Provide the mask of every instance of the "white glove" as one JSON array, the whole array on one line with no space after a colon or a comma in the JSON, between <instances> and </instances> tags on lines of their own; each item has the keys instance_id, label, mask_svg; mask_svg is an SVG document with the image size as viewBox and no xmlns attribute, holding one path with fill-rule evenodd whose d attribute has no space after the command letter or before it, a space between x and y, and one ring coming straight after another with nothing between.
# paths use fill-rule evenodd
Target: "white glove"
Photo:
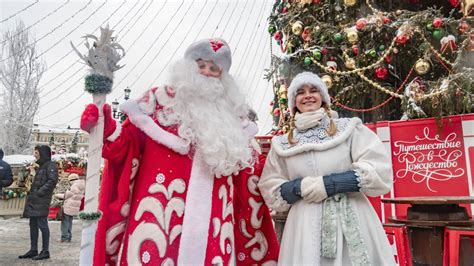
<instances>
[{"instance_id":1,"label":"white glove","mask_svg":"<svg viewBox=\"0 0 474 266\"><path fill-rule=\"evenodd\" d=\"M322 201L327 198L327 195L322 176L317 176L315 177L309 176L304 178L303 177L301 184L301 195L306 202L313 203L317 203Z\"/></svg>"},{"instance_id":2,"label":"white glove","mask_svg":"<svg viewBox=\"0 0 474 266\"><path fill-rule=\"evenodd\" d=\"M256 123L251 121L247 119L244 119L241 124L244 131L249 138L250 139L254 137L258 132L258 127Z\"/></svg>"}]
</instances>

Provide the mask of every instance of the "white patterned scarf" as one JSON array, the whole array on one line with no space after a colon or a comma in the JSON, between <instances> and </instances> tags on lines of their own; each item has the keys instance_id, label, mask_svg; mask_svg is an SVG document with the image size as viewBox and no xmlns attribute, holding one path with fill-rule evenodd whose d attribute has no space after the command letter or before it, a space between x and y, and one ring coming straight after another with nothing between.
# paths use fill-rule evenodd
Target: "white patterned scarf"
<instances>
[{"instance_id":1,"label":"white patterned scarf","mask_svg":"<svg viewBox=\"0 0 474 266\"><path fill-rule=\"evenodd\" d=\"M329 198L324 202L323 209L322 228L321 253L323 257L335 259L336 258L337 250L336 242L337 234L337 227L338 215L341 222L342 231L346 240L350 258L353 265L358 266L364 266L371 265L366 244L360 232L360 226L357 217L349 203L346 194L342 193Z\"/></svg>"},{"instance_id":2,"label":"white patterned scarf","mask_svg":"<svg viewBox=\"0 0 474 266\"><path fill-rule=\"evenodd\" d=\"M297 112L295 115L295 124L296 128L300 131L303 131L310 128L316 127L320 125L322 119L327 115L326 111L322 108L319 109L315 111L301 113Z\"/></svg>"}]
</instances>

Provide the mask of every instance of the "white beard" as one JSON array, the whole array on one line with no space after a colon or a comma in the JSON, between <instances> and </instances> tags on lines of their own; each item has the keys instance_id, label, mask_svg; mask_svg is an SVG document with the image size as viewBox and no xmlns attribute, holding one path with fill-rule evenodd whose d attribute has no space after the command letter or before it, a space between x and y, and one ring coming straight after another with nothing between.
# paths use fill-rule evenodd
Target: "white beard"
<instances>
[{"instance_id":1,"label":"white beard","mask_svg":"<svg viewBox=\"0 0 474 266\"><path fill-rule=\"evenodd\" d=\"M253 162L252 151L249 145L249 138L242 129L241 120L247 117L249 108L244 97L239 91L232 77L223 71L221 79L206 77L198 73L198 68L196 62L183 59L172 65L168 85L175 90L175 97L157 115L160 123L166 126L178 124L178 135L189 143L195 145L196 150L202 155L204 160L210 167L215 176L226 176L237 173L238 171L251 166Z\"/></svg>"}]
</instances>

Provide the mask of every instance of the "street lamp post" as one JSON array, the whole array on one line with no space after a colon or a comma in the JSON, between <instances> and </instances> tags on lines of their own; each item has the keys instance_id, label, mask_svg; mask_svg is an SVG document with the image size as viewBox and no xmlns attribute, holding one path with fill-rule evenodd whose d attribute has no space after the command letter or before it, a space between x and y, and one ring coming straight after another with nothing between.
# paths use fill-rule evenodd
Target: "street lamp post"
<instances>
[{"instance_id":1,"label":"street lamp post","mask_svg":"<svg viewBox=\"0 0 474 266\"><path fill-rule=\"evenodd\" d=\"M112 102L112 110L113 118L118 120L121 123L123 123L127 117L125 113L120 112L120 111L118 108L120 103L116 100ZM124 89L124 100L127 101L130 97L131 90L127 87L128 88Z\"/></svg>"}]
</instances>

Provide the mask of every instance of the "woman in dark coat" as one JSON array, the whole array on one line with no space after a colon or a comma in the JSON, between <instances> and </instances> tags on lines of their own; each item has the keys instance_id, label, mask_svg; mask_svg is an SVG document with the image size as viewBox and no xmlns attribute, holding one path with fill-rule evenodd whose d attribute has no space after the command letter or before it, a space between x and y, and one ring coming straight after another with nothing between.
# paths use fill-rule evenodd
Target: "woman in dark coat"
<instances>
[{"instance_id":1,"label":"woman in dark coat","mask_svg":"<svg viewBox=\"0 0 474 266\"><path fill-rule=\"evenodd\" d=\"M26 254L19 256L19 258L33 258L33 260L40 260L49 258L49 243L50 233L48 225L48 216L50 203L52 198L53 192L58 180L58 172L55 163L51 161L51 151L50 146L42 145L35 147L34 155L36 159L36 163L40 166L34 178L31 189L26 201L23 217L29 217L31 248ZM42 251L38 256L38 230L41 230L42 236Z\"/></svg>"}]
</instances>

